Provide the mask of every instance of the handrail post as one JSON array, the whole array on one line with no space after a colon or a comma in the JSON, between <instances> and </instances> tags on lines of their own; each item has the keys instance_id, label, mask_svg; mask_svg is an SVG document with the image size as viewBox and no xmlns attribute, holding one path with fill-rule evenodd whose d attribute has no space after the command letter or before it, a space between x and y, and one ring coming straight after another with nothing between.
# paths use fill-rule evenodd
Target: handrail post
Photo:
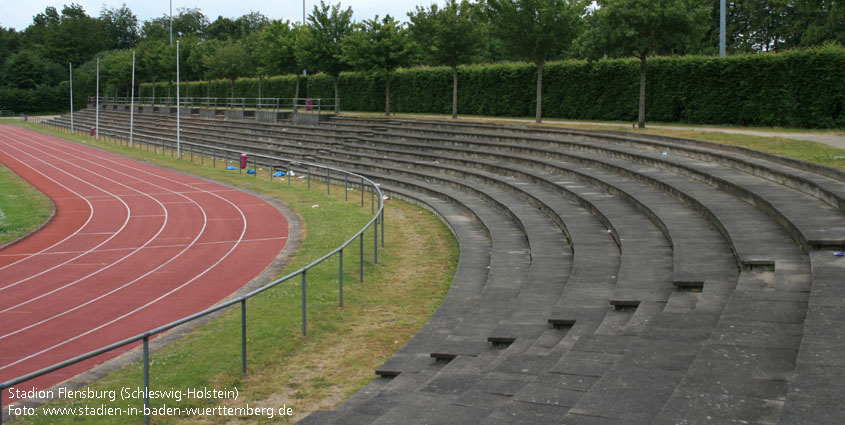
<instances>
[{"instance_id":1,"label":"handrail post","mask_svg":"<svg viewBox=\"0 0 845 425\"><path fill-rule=\"evenodd\" d=\"M363 269L363 263L364 263L363 259L363 254L364 250L363 245L363 231L362 231L359 236L359 282L363 282L364 278Z\"/></svg>"},{"instance_id":2,"label":"handrail post","mask_svg":"<svg viewBox=\"0 0 845 425\"><path fill-rule=\"evenodd\" d=\"M150 416L149 383L149 337L145 336L143 339L143 364L144 394L144 422L148 425L150 422Z\"/></svg>"},{"instance_id":3,"label":"handrail post","mask_svg":"<svg viewBox=\"0 0 845 425\"><path fill-rule=\"evenodd\" d=\"M381 247L384 248L384 223L385 219L384 212L384 204L382 201L381 212L381 220L380 218L381 224Z\"/></svg>"},{"instance_id":4,"label":"handrail post","mask_svg":"<svg viewBox=\"0 0 845 425\"><path fill-rule=\"evenodd\" d=\"M287 173L286 173L289 186L291 183L291 162L288 162L287 169Z\"/></svg>"},{"instance_id":5,"label":"handrail post","mask_svg":"<svg viewBox=\"0 0 845 425\"><path fill-rule=\"evenodd\" d=\"M308 166L307 171L307 189L309 189L310 191L311 185L311 168L312 167Z\"/></svg>"},{"instance_id":6,"label":"handrail post","mask_svg":"<svg viewBox=\"0 0 845 425\"><path fill-rule=\"evenodd\" d=\"M341 248L339 252L339 306L343 308L343 249Z\"/></svg>"},{"instance_id":7,"label":"handrail post","mask_svg":"<svg viewBox=\"0 0 845 425\"><path fill-rule=\"evenodd\" d=\"M242 321L241 325L242 337L242 373L245 374L247 373L247 345L246 322L246 298L241 299L241 317Z\"/></svg>"},{"instance_id":8,"label":"handrail post","mask_svg":"<svg viewBox=\"0 0 845 425\"><path fill-rule=\"evenodd\" d=\"M302 271L302 287L301 291L302 295L302 335L305 336L307 335L306 330L307 317L306 316L306 293L307 289L306 278L307 269Z\"/></svg>"},{"instance_id":9,"label":"handrail post","mask_svg":"<svg viewBox=\"0 0 845 425\"><path fill-rule=\"evenodd\" d=\"M378 228L379 224L378 223L378 216L376 216L376 220L373 224L374 234L374 264L377 264L378 260L378 232L379 234Z\"/></svg>"}]
</instances>

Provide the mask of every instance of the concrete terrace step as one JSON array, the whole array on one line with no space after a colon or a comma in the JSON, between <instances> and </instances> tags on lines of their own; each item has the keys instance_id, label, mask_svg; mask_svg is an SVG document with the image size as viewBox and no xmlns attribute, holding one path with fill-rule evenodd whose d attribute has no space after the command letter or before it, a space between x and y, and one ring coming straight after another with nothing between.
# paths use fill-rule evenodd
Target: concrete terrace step
<instances>
[{"instance_id":1,"label":"concrete terrace step","mask_svg":"<svg viewBox=\"0 0 845 425\"><path fill-rule=\"evenodd\" d=\"M317 127L183 118L183 134L187 140L333 164L371 176L391 195L425 205L448 224L461 242L461 263L449 294L424 328L378 371L393 379L377 378L333 411L313 413L301 423L662 423L837 423L843 414L834 397L845 388L841 342L845 337L841 276L845 275L845 260L830 253L843 242L843 173L738 148L666 138L529 127L408 120L335 118ZM161 136L176 131L173 117L136 117L136 127ZM127 113L101 113L101 127L125 128ZM88 123L92 114L81 113L80 122Z\"/></svg>"}]
</instances>

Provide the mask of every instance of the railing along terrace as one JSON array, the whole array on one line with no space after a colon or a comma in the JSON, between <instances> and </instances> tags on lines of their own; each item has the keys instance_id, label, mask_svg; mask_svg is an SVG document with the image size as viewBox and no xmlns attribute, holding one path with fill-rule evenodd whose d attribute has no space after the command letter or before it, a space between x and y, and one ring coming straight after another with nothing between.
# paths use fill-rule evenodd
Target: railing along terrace
<instances>
[{"instance_id":1,"label":"railing along terrace","mask_svg":"<svg viewBox=\"0 0 845 425\"><path fill-rule=\"evenodd\" d=\"M369 187L372 218L356 233L341 245L305 266L252 291L183 318L53 365L7 381L0 383L0 395L6 389L130 344L142 341L143 381L145 391L144 408L145 424L150 422L150 403L149 399L150 365L149 341L151 337L192 321L239 304L241 312L241 372L247 373L247 343L246 306L247 300L289 280L301 277L301 332L303 336L307 335L307 271L334 257L338 256L339 306L343 307L343 251L357 240L359 255L359 281L364 282L364 234L368 229L373 229L373 262L377 265L379 244L384 248L384 197L377 183L361 175L337 168L314 163L220 147L212 145L180 141L134 132L134 140L130 141L129 132L110 129L99 129L99 137L108 142L123 144L129 147L164 154L170 152L171 157L177 156L180 160L186 153L185 145L193 163L193 153L199 154L203 165L206 157L211 155L213 168L219 158L226 165L239 159L243 152L252 157L254 174L258 178L258 165L267 166L271 180L275 170L283 170L289 186L291 182L291 171L306 170L307 188L311 189L311 178L322 179L322 175L312 175L312 169L325 170L326 192L330 195L332 181L339 182L339 176L343 175L344 199L349 200L349 188L358 186L360 194L360 207L364 207L364 193ZM76 131L54 122L44 120L41 124L57 130L85 136L90 135L84 131ZM2 412L2 397L0 397L0 412ZM0 413L0 425L4 422ZM375 209L376 201L379 206Z\"/></svg>"},{"instance_id":2,"label":"railing along terrace","mask_svg":"<svg viewBox=\"0 0 845 425\"><path fill-rule=\"evenodd\" d=\"M339 99L309 98L264 98L230 97L226 98L216 97L181 97L178 102L180 107L189 108L197 108L251 111L271 111L278 112L282 111L309 112L321 113L325 109L339 110ZM127 97L99 97L99 104L124 105L159 107L177 107L177 97L137 97L133 98ZM97 99L89 96L89 105L94 105ZM337 100L337 108L335 104Z\"/></svg>"}]
</instances>

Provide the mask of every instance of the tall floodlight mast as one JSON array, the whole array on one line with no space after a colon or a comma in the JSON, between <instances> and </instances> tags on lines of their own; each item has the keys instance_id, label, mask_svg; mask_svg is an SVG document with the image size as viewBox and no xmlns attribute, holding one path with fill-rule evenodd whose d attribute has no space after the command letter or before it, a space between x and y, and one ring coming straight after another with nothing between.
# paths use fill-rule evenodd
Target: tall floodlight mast
<instances>
[{"instance_id":1,"label":"tall floodlight mast","mask_svg":"<svg viewBox=\"0 0 845 425\"><path fill-rule=\"evenodd\" d=\"M720 57L726 57L726 0L720 0L720 40L719 51Z\"/></svg>"},{"instance_id":2,"label":"tall floodlight mast","mask_svg":"<svg viewBox=\"0 0 845 425\"><path fill-rule=\"evenodd\" d=\"M71 130L71 134L74 130L74 126L73 105L73 96L72 73L72 63L69 62L69 75L70 97L70 108Z\"/></svg>"},{"instance_id":3,"label":"tall floodlight mast","mask_svg":"<svg viewBox=\"0 0 845 425\"><path fill-rule=\"evenodd\" d=\"M99 89L100 85L99 80L99 56L96 63L97 68L96 77L96 94L95 105L96 109L95 128L96 133L95 134L97 140L99 140Z\"/></svg>"},{"instance_id":4,"label":"tall floodlight mast","mask_svg":"<svg viewBox=\"0 0 845 425\"><path fill-rule=\"evenodd\" d=\"M177 38L176 45L176 50L177 56L176 60L177 70L177 159L181 159L181 148L180 131L181 133L180 124L180 119L181 113L180 106L180 84L179 61L179 41Z\"/></svg>"}]
</instances>

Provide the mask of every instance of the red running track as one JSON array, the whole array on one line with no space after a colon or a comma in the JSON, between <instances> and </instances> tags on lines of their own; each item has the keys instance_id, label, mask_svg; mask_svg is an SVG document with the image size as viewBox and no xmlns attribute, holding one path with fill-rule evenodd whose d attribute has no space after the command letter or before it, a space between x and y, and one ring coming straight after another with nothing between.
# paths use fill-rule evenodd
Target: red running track
<instances>
[{"instance_id":1,"label":"red running track","mask_svg":"<svg viewBox=\"0 0 845 425\"><path fill-rule=\"evenodd\" d=\"M40 231L0 251L0 383L138 334L209 307L240 288L268 267L287 243L288 229L286 220L276 207L248 193L10 125L0 125L0 161L52 199L56 206L56 217ZM21 390L45 389L122 352L112 352L16 387ZM1 396L4 405L13 400L5 390Z\"/></svg>"}]
</instances>

